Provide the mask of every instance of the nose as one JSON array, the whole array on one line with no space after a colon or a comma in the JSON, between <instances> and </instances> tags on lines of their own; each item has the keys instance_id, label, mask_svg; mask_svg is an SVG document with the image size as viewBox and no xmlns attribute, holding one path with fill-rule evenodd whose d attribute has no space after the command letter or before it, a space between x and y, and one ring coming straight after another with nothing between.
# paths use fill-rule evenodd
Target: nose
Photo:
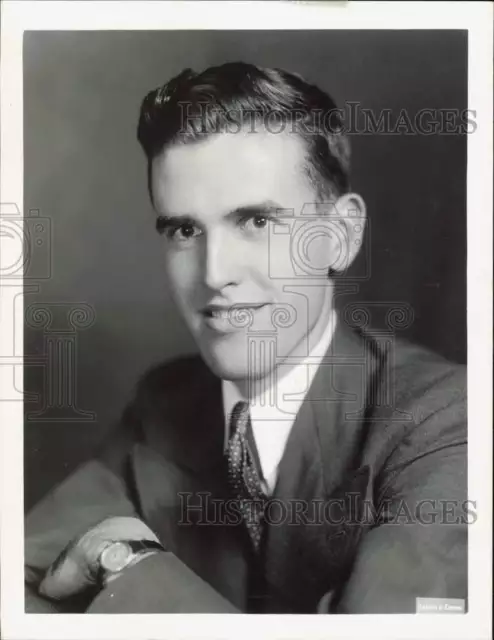
<instances>
[{"instance_id":1,"label":"nose","mask_svg":"<svg viewBox=\"0 0 494 640\"><path fill-rule=\"evenodd\" d=\"M226 238L220 230L209 233L205 244L204 267L204 282L209 289L220 290L230 285L234 285L238 283L239 263L239 253L236 249L235 244L231 239Z\"/></svg>"}]
</instances>

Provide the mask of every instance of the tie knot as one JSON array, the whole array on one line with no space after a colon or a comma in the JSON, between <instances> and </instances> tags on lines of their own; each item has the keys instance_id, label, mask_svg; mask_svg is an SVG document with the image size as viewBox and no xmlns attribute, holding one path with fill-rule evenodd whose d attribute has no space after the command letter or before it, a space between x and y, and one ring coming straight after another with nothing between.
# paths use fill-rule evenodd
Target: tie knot
<instances>
[{"instance_id":1,"label":"tie knot","mask_svg":"<svg viewBox=\"0 0 494 640\"><path fill-rule=\"evenodd\" d=\"M231 416L231 436L238 432L245 434L250 417L249 410L249 406L248 402L242 401L238 401L235 405L232 411Z\"/></svg>"}]
</instances>

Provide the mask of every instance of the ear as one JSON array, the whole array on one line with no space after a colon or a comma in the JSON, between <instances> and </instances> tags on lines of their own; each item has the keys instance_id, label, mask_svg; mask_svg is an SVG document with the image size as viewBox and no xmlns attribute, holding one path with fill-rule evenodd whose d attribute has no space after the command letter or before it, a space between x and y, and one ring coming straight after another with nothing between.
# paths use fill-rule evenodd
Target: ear
<instances>
[{"instance_id":1,"label":"ear","mask_svg":"<svg viewBox=\"0 0 494 640\"><path fill-rule=\"evenodd\" d=\"M351 265L358 253L363 243L363 238L366 222L366 206L364 201L361 196L355 193L348 193L341 196L335 203L335 221L339 230L337 234L337 242L339 246L335 248L334 254L335 258L331 267L334 272L339 273L343 272Z\"/></svg>"}]
</instances>

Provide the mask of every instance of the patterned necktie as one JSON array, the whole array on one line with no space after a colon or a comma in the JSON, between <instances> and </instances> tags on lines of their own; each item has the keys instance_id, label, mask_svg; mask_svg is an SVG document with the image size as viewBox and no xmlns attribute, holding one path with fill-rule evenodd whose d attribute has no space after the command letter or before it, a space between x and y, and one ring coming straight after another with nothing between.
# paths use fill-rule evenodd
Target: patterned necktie
<instances>
[{"instance_id":1,"label":"patterned necktie","mask_svg":"<svg viewBox=\"0 0 494 640\"><path fill-rule=\"evenodd\" d=\"M267 497L262 490L259 475L248 439L247 434L250 422L249 406L247 402L238 402L232 411L230 425L230 437L227 451L229 484L234 496L239 502L240 509L255 549L259 551L261 541L263 512Z\"/></svg>"}]
</instances>

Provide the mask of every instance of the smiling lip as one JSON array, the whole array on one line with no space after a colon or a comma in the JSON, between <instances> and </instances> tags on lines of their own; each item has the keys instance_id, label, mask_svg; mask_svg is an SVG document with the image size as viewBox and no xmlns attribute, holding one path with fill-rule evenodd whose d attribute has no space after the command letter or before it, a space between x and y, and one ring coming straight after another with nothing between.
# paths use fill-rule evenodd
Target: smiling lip
<instances>
[{"instance_id":1,"label":"smiling lip","mask_svg":"<svg viewBox=\"0 0 494 640\"><path fill-rule=\"evenodd\" d=\"M210 328L221 333L228 333L236 331L245 327L242 316L242 312L251 313L255 313L268 304L266 303L259 303L257 304L244 304L222 305L208 305L201 311L205 324Z\"/></svg>"}]
</instances>

